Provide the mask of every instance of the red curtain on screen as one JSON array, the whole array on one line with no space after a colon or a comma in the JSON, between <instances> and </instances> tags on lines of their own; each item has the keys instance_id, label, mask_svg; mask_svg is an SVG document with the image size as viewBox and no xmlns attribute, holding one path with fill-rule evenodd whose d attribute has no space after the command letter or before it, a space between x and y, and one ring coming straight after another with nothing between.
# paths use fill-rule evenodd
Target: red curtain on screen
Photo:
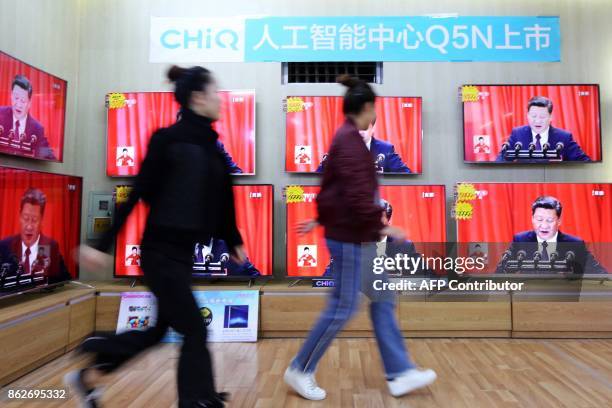
<instances>
[{"instance_id":1,"label":"red curtain on screen","mask_svg":"<svg viewBox=\"0 0 612 408\"><path fill-rule=\"evenodd\" d=\"M273 247L273 185L235 185L234 189L237 224L242 237L247 255L252 264L259 270L262 275L272 275L273 259L272 251ZM117 236L115 255L115 275L123 277L128 276L142 276L142 272L139 266L131 266L126 260L130 254L132 246L139 246L145 226L148 209L144 203L140 201L127 219L126 223Z\"/></svg>"},{"instance_id":2,"label":"red curtain on screen","mask_svg":"<svg viewBox=\"0 0 612 408\"><path fill-rule=\"evenodd\" d=\"M286 115L286 170L290 172L315 172L321 161L323 156L328 150L335 133L345 120L342 111L342 97L326 96L302 96L289 98L299 98L302 102L296 111L292 111L292 103L287 104L289 111ZM422 101L420 97L378 97L376 103L377 119L375 137L393 144L396 151L413 173L422 173L422 157L421 153L422 139L422 125L421 121ZM296 146L310 146L310 163L296 163Z\"/></svg>"},{"instance_id":3,"label":"red curtain on screen","mask_svg":"<svg viewBox=\"0 0 612 408\"><path fill-rule=\"evenodd\" d=\"M240 185L234 187L237 225L242 236L246 252L249 259L262 275L272 275L273 263L273 202L274 198L272 185Z\"/></svg>"},{"instance_id":4,"label":"red curtain on screen","mask_svg":"<svg viewBox=\"0 0 612 408\"><path fill-rule=\"evenodd\" d=\"M437 245L431 245L427 243L444 243L446 239L445 210L445 186L425 186L380 186L380 196L389 202L393 208L391 223L405 230L408 239L414 242L418 251L429 256L443 253L443 244ZM330 256L325 243L323 227L319 227L304 236L299 236L295 231L295 227L299 222L316 217L316 196L321 188L317 186L303 186L305 202L287 204L287 276L322 276L329 262ZM303 246L308 246L311 254L316 252L317 266L298 266L298 258L303 252Z\"/></svg>"},{"instance_id":5,"label":"red curtain on screen","mask_svg":"<svg viewBox=\"0 0 612 408\"><path fill-rule=\"evenodd\" d=\"M590 85L486 86L476 85L480 94L478 102L464 102L464 132L465 160L470 161L495 161L503 143L507 141L514 127L527 125L527 102L534 96L544 96L552 100L554 106L551 125L571 132L574 139L593 161L601 161L601 152L599 98L598 86ZM474 137L480 135L490 139L490 149L488 153L474 153Z\"/></svg>"},{"instance_id":6,"label":"red curtain on screen","mask_svg":"<svg viewBox=\"0 0 612 408\"><path fill-rule=\"evenodd\" d=\"M142 160L144 159L150 138L153 132L162 127L166 127L176 122L176 118L179 107L175 100L172 92L134 92L124 94L126 102L123 108L108 108L107 113L107 176L134 176L138 174ZM254 91L219 91L222 100L221 117L214 125L220 136L220 140L237 165L247 174L255 174L255 96ZM134 160L134 166L120 166L117 162L118 150L127 147Z\"/></svg>"},{"instance_id":7,"label":"red curtain on screen","mask_svg":"<svg viewBox=\"0 0 612 408\"><path fill-rule=\"evenodd\" d=\"M147 205L141 200L135 207L127 219L123 227L120 231L116 238L115 257L115 276L121 277L138 276L142 276L142 271L139 265L132 265L128 257L131 255L133 246L137 246L139 249L149 210Z\"/></svg>"},{"instance_id":8,"label":"red curtain on screen","mask_svg":"<svg viewBox=\"0 0 612 408\"><path fill-rule=\"evenodd\" d=\"M40 123L44 129L44 134L57 160L63 162L64 131L67 82L57 77L44 72L14 58L0 51L0 106L11 106L11 99L12 83L16 75L24 75L31 83L33 90L29 115Z\"/></svg>"},{"instance_id":9,"label":"red curtain on screen","mask_svg":"<svg viewBox=\"0 0 612 408\"><path fill-rule=\"evenodd\" d=\"M533 229L531 221L531 206L537 197L545 195L556 197L561 203L563 207L560 230L564 232L581 238L587 243L612 243L612 184L520 183L472 183L482 197L472 201L473 215L470 220L457 220L458 242L500 243L489 248L489 257L494 267L502 253L517 233ZM594 252L595 257L610 271L612 267L611 250L604 251L605 246L595 245L598 250Z\"/></svg>"},{"instance_id":10,"label":"red curtain on screen","mask_svg":"<svg viewBox=\"0 0 612 408\"><path fill-rule=\"evenodd\" d=\"M58 242L61 254L70 273L73 278L78 278L78 268L72 257L72 252L80 243L81 200L82 192L82 180L76 177L14 169L0 168L0 240L20 234L20 205L21 199L26 190L30 188L40 189L45 195L47 200L41 227L41 234L51 238Z\"/></svg>"},{"instance_id":11,"label":"red curtain on screen","mask_svg":"<svg viewBox=\"0 0 612 408\"><path fill-rule=\"evenodd\" d=\"M300 236L296 233L295 229L298 223L305 220L317 218L316 202L315 201L317 195L320 190L319 186L302 186L304 193L304 202L286 204L287 214L286 235L287 239L286 252L286 266L287 276L293 277L315 277L322 276L330 260L330 255L325 243L324 232L323 227L318 227L307 234ZM310 253L316 260L316 264L311 264L308 266L298 266L298 258L303 254L303 250L306 245L309 249Z\"/></svg>"}]
</instances>

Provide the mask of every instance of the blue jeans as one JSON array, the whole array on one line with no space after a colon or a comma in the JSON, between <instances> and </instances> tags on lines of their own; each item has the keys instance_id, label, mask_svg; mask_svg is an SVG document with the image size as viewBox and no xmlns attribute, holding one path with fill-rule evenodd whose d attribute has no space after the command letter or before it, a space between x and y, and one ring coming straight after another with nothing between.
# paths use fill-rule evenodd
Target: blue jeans
<instances>
[{"instance_id":1,"label":"blue jeans","mask_svg":"<svg viewBox=\"0 0 612 408\"><path fill-rule=\"evenodd\" d=\"M367 262L368 256L363 256L364 250L361 244L346 243L327 239L327 245L334 262L333 272L335 280L335 286L329 298L327 306L291 364L292 367L306 373L313 373L319 361L331 343L338 333L359 308L360 291L370 282L370 287L374 276L371 269L371 262ZM395 377L416 366L411 362L394 314L395 305L393 296L383 296L373 297L370 306L370 313L380 354L382 359L387 378ZM375 279L383 279L381 274Z\"/></svg>"}]
</instances>

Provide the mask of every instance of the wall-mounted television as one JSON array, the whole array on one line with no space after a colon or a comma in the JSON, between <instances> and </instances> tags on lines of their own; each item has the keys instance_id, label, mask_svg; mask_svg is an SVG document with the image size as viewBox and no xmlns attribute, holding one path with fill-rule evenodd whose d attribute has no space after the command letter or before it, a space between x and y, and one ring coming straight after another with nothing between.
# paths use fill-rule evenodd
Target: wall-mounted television
<instances>
[{"instance_id":1,"label":"wall-mounted television","mask_svg":"<svg viewBox=\"0 0 612 408\"><path fill-rule=\"evenodd\" d=\"M444 253L446 240L445 205L445 187L441 185L397 185L393 186L380 186L380 197L391 207L391 212L386 213L387 222L404 230L408 241L413 244L418 253L429 256L438 256ZM315 219L317 215L316 204L316 197L320 190L320 186L297 186L304 191L301 200L290 200L287 204L287 241L286 268L288 277L333 277L330 265L331 260L325 241L323 227L318 227L303 236L299 236L295 229L297 224L308 219ZM382 216L384 208L380 207Z\"/></svg>"},{"instance_id":2,"label":"wall-mounted television","mask_svg":"<svg viewBox=\"0 0 612 408\"><path fill-rule=\"evenodd\" d=\"M63 156L67 86L67 81L36 68L0 51L0 153L41 160L63 162Z\"/></svg>"},{"instance_id":3,"label":"wall-mounted television","mask_svg":"<svg viewBox=\"0 0 612 408\"><path fill-rule=\"evenodd\" d=\"M462 87L464 144L464 161L474 163L581 163L602 161L599 86L594 84L566 85L471 85Z\"/></svg>"},{"instance_id":4,"label":"wall-mounted television","mask_svg":"<svg viewBox=\"0 0 612 408\"><path fill-rule=\"evenodd\" d=\"M0 167L0 297L18 292L40 288L78 278L78 265L71 255L73 250L79 246L80 238L82 179L78 177L6 167Z\"/></svg>"},{"instance_id":5,"label":"wall-mounted television","mask_svg":"<svg viewBox=\"0 0 612 408\"><path fill-rule=\"evenodd\" d=\"M486 268L472 273L500 273L506 251L510 251L507 256L512 260L518 259L518 251L524 251L522 257L526 266L522 272L529 268L529 274L550 274L550 265L541 261L551 261L555 252L559 268L569 252L573 253L581 274L598 275L612 272L612 252L610 248L612 241L612 183L458 183L473 189L474 193L468 203L471 208L457 220L457 240L459 244L459 253L464 256L478 254L486 259ZM532 268L535 256L543 264L542 268ZM541 244L546 240L546 248Z\"/></svg>"},{"instance_id":6,"label":"wall-mounted television","mask_svg":"<svg viewBox=\"0 0 612 408\"><path fill-rule=\"evenodd\" d=\"M253 278L272 275L273 259L273 186L265 183L260 185L233 185L237 225L242 237L248 260L245 264L240 265L235 263L229 255L229 249L223 240L214 238L209 242L194 243L193 254L193 276L204 278ZM129 216L125 224L117 236L115 251L115 277L135 277L142 276L142 271L140 267L140 244L145 225L148 209L143 202L139 202Z\"/></svg>"},{"instance_id":7,"label":"wall-mounted television","mask_svg":"<svg viewBox=\"0 0 612 408\"><path fill-rule=\"evenodd\" d=\"M149 141L152 135L157 129L169 126L177 121L179 107L172 92L124 92L106 94L107 108L107 175L121 177L138 175L141 163L146 154ZM222 102L220 119L212 124L219 134L219 147L227 156L233 174L241 174L250 175L255 174L255 92L251 90L223 90L218 92Z\"/></svg>"},{"instance_id":8,"label":"wall-mounted television","mask_svg":"<svg viewBox=\"0 0 612 408\"><path fill-rule=\"evenodd\" d=\"M384 174L420 174L422 170L422 99L418 97L394 97L382 96L376 98L376 120L367 131L360 132L372 154L372 160L377 172ZM286 104L286 128L285 167L287 172L322 172L325 164L325 160L335 132L345 121L342 109L343 98L339 96L288 96Z\"/></svg>"}]
</instances>

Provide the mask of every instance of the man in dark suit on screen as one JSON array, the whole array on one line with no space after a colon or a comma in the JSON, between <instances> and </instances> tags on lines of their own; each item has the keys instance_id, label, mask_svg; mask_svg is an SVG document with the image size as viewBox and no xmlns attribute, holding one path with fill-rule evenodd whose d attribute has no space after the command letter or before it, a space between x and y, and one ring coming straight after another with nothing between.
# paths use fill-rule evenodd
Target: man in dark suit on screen
<instances>
[{"instance_id":1,"label":"man in dark suit on screen","mask_svg":"<svg viewBox=\"0 0 612 408\"><path fill-rule=\"evenodd\" d=\"M206 273L206 271L195 269L197 267L212 264L211 266L220 264L227 269L227 276L257 277L261 275L258 269L248 260L243 264L239 264L233 261L230 256L230 252L224 240L213 238L209 243L196 243L193 256L194 265L194 272L199 273Z\"/></svg>"},{"instance_id":2,"label":"man in dark suit on screen","mask_svg":"<svg viewBox=\"0 0 612 408\"><path fill-rule=\"evenodd\" d=\"M16 75L12 83L11 90L11 106L0 107L0 151L13 154L18 153L22 150L31 149L34 158L53 160L57 159L47 140L44 133L44 128L39 121L35 119L29 114L33 89L29 80L24 75Z\"/></svg>"},{"instance_id":3,"label":"man in dark suit on screen","mask_svg":"<svg viewBox=\"0 0 612 408\"><path fill-rule=\"evenodd\" d=\"M374 138L374 135L376 127L376 122L374 122L367 131L359 131L365 143L371 153L375 166L378 173L412 173L408 166L404 163L401 157L395 151L394 145L388 142ZM325 164L326 154L316 171L317 172L322 172Z\"/></svg>"},{"instance_id":4,"label":"man in dark suit on screen","mask_svg":"<svg viewBox=\"0 0 612 408\"><path fill-rule=\"evenodd\" d=\"M48 279L49 284L71 279L59 249L59 244L53 239L42 234L41 228L46 202L46 197L40 189L29 188L23 195L20 205L20 223L21 229L20 234L8 237L0 241L0 253L3 257L2 263L10 263L10 269L14 272L20 269L22 275L27 275L39 273Z\"/></svg>"},{"instance_id":5,"label":"man in dark suit on screen","mask_svg":"<svg viewBox=\"0 0 612 408\"><path fill-rule=\"evenodd\" d=\"M571 133L565 130L554 127L550 125L552 117L553 105L551 100L542 96L537 96L530 99L528 103L528 114L527 112L528 125L515 128L512 130L511 135L507 142L509 151L513 149L518 141L522 150L527 150L532 142L536 151L542 151L547 143L550 151L554 151L559 147L562 161L591 161L590 157L582 151L581 147L575 142ZM501 162L505 161L503 150L499 154L496 161Z\"/></svg>"},{"instance_id":6,"label":"man in dark suit on screen","mask_svg":"<svg viewBox=\"0 0 612 408\"><path fill-rule=\"evenodd\" d=\"M532 205L532 220L533 230L522 232L514 235L512 244L510 248L512 259L516 258L521 250L525 251L526 259L533 259L534 255L538 252L542 261L550 261L554 253L559 260L565 259L570 251L574 254L573 268L575 274L600 274L608 272L596 260L588 249L582 239L560 231L559 227L561 223L562 205L555 197L547 196L541 196L536 199ZM496 272L503 272L499 268Z\"/></svg>"},{"instance_id":7,"label":"man in dark suit on screen","mask_svg":"<svg viewBox=\"0 0 612 408\"><path fill-rule=\"evenodd\" d=\"M409 240L397 241L390 237L385 236L376 244L377 256L393 258L398 254L402 255L405 254L412 258L418 258L422 256L417 251L413 242ZM382 213L381 220L384 226L390 225L391 217L393 213L393 209L390 203L384 199L380 199L380 204ZM390 272L391 277L401 276L408 277L424 277L433 273L433 271L421 269L412 274L412 271L400 271ZM325 278L330 278L334 277L333 272L334 262L332 257L322 276Z\"/></svg>"}]
</instances>

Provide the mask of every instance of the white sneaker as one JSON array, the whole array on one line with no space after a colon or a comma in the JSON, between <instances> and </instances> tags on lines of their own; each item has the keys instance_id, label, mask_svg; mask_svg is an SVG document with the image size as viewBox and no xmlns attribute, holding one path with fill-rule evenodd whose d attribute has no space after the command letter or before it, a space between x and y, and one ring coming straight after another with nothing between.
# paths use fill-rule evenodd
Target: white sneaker
<instances>
[{"instance_id":1,"label":"white sneaker","mask_svg":"<svg viewBox=\"0 0 612 408\"><path fill-rule=\"evenodd\" d=\"M288 385L300 395L305 398L311 400L322 400L326 398L326 391L319 387L317 384L313 374L304 373L290 367L288 367L284 374L284 382Z\"/></svg>"},{"instance_id":2,"label":"white sneaker","mask_svg":"<svg viewBox=\"0 0 612 408\"><path fill-rule=\"evenodd\" d=\"M415 368L409 370L405 373L387 382L388 387L391 395L397 397L404 395L415 390L429 385L433 383L437 377L436 372L430 369L420 370Z\"/></svg>"}]
</instances>

